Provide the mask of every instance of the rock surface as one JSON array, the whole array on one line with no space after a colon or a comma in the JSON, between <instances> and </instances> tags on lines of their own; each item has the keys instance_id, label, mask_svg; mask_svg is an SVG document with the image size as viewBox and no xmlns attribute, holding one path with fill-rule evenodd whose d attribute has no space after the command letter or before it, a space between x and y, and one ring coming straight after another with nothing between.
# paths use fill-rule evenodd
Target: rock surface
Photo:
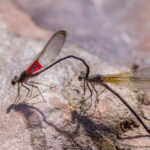
<instances>
[{"instance_id":1,"label":"rock surface","mask_svg":"<svg viewBox=\"0 0 150 150\"><path fill-rule=\"evenodd\" d=\"M46 40L40 40L36 38L46 38L48 33L35 25L31 27L29 25L33 24L30 19L24 20L24 16L29 17L14 6L6 2L0 2L5 6L9 6L12 12L17 12L17 15L21 14L20 22L24 22L24 26L25 30L31 31L31 28L35 33L31 34L25 35L16 30L20 25L17 21L14 29L11 23L12 17L16 18L8 14L0 7L1 16L0 21L0 53L1 57L0 62L0 82L1 80L0 89L1 100L0 103L0 148L3 150L28 150L32 149L37 150L54 149L67 149L71 150L76 149L87 149L91 150L101 149L105 150L120 149L150 149L149 136L142 136L147 134L132 114L128 110L113 94L106 90L102 93L104 87L96 87L100 94L98 98L99 102L94 112L94 103L96 99L96 95L94 93L93 102L93 106L85 113L80 114L81 107L82 105L82 112L88 104L88 101L84 102L82 98L83 87L83 83L78 81L77 77L85 68L82 63L72 59L65 61L48 70L32 80L48 84L51 88L40 85L39 86L47 103L36 103L42 100L36 90L33 93L34 98L28 102L28 105L18 107L10 113L6 115L6 110L10 104L14 103L14 100L17 93L17 87L11 86L11 81L14 76L20 74L45 44ZM91 68L91 73L116 73L127 68L114 68L102 62L99 58L68 42L65 45L57 59L72 54L84 58ZM137 92L124 88L112 87L118 92L127 100L136 111L140 113L139 103L137 99ZM26 90L22 88L22 97L26 95ZM41 36L36 34L36 31L41 32ZM148 108L144 105L145 110L149 113ZM147 119L143 119L146 123L150 125ZM88 91L86 96L90 95ZM121 140L117 138L122 136Z\"/></svg>"}]
</instances>

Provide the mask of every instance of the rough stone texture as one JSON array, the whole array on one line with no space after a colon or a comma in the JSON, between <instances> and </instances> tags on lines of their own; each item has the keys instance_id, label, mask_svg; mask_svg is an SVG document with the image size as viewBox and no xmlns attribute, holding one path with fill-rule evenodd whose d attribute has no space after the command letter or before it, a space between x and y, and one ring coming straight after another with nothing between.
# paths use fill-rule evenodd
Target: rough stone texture
<instances>
[{"instance_id":1,"label":"rough stone texture","mask_svg":"<svg viewBox=\"0 0 150 150\"><path fill-rule=\"evenodd\" d=\"M119 149L149 149L150 145L149 136L142 136L147 134L134 117L119 100L107 90L98 96L99 102L96 108L92 107L87 113L79 115L79 107L83 101L82 97L83 83L78 81L77 78L81 71L85 69L82 63L72 59L65 61L50 69L34 79L33 80L48 84L54 88L49 88L41 85L39 86L47 102L37 103L43 99L41 99L36 90L33 91L35 98L28 102L31 104L24 107L20 107L19 108L6 115L6 110L9 105L13 103L17 92L17 88L11 86L11 81L14 75L19 75L32 59L41 49L44 45L46 41L34 39L33 36L26 38L19 34L16 37L16 30L10 27L10 22L0 18L0 57L1 55L0 64L0 90L1 99L0 104L0 149L5 150L28 150L32 149L37 150L50 149L54 150L59 149L70 149L68 150L81 149L93 150L100 149L106 150ZM71 54L84 58L91 67L91 73L116 73L127 68L114 68L104 63L97 57L84 51L84 50L70 43L66 43L59 56L59 58ZM139 101L145 96L138 96L137 91L133 91L128 89L123 88L113 87L118 92L140 113L142 109L138 107ZM99 86L97 89L100 94L103 88ZM22 98L25 94L26 90L22 88ZM35 25L33 29L36 33L38 29ZM26 24L32 24L31 20L28 20ZM148 107L144 105L144 107L150 114ZM94 94L93 101L93 106L96 99ZM13 5L10 9L17 9ZM23 22L24 18L22 16L20 21ZM0 10L2 17L4 15L0 8ZM82 109L89 103L87 101ZM4 13L9 20L9 13L8 15ZM150 125L148 120L143 120ZM122 137L120 141L117 137ZM16 28L20 25L17 23ZM40 29L41 33L45 32ZM38 104L31 105L32 103L36 103ZM144 118L145 114L141 114ZM10 20L13 18L10 15ZM1 3L5 6L4 2ZM43 39L43 34L41 36ZM20 13L24 14L26 16L23 12Z\"/></svg>"}]
</instances>

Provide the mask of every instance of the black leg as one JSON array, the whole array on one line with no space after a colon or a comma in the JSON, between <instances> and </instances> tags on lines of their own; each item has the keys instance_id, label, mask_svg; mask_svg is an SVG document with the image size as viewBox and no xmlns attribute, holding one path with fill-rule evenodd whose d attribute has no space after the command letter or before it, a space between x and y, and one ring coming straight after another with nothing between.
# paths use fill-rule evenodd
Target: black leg
<instances>
[{"instance_id":1,"label":"black leg","mask_svg":"<svg viewBox=\"0 0 150 150\"><path fill-rule=\"evenodd\" d=\"M88 98L86 99L89 99L90 97L91 101L89 108L92 106L92 98L93 92L90 87L87 81L87 86L90 92L90 94Z\"/></svg>"},{"instance_id":2,"label":"black leg","mask_svg":"<svg viewBox=\"0 0 150 150\"><path fill-rule=\"evenodd\" d=\"M98 95L98 94L97 90L96 90L94 85L91 83L90 84L94 90L97 95Z\"/></svg>"},{"instance_id":3,"label":"black leg","mask_svg":"<svg viewBox=\"0 0 150 150\"><path fill-rule=\"evenodd\" d=\"M42 85L50 88L53 88L49 86L49 85L38 82L34 81L30 81L27 83L29 83L33 84L31 83L36 84Z\"/></svg>"},{"instance_id":4,"label":"black leg","mask_svg":"<svg viewBox=\"0 0 150 150\"><path fill-rule=\"evenodd\" d=\"M86 81L84 79L84 86L83 84L84 88L83 95L84 97L86 90Z\"/></svg>"},{"instance_id":5,"label":"black leg","mask_svg":"<svg viewBox=\"0 0 150 150\"><path fill-rule=\"evenodd\" d=\"M20 98L20 90L21 88L19 83L16 85L18 85L18 89L16 98L15 99L15 104L17 104L19 102Z\"/></svg>"},{"instance_id":6,"label":"black leg","mask_svg":"<svg viewBox=\"0 0 150 150\"><path fill-rule=\"evenodd\" d=\"M30 96L29 94L28 98L32 97L30 98L32 99L33 87L32 85L30 92ZM32 84L33 84L33 83L32 82Z\"/></svg>"},{"instance_id":7,"label":"black leg","mask_svg":"<svg viewBox=\"0 0 150 150\"><path fill-rule=\"evenodd\" d=\"M31 83L32 85L30 91L26 96L25 100L27 102L32 99L33 86L33 83ZM27 101L26 99L27 97L28 99ZM30 92L30 96L29 94ZM25 84L26 84L26 83L25 82ZM29 100L29 98L30 98L30 99Z\"/></svg>"},{"instance_id":8,"label":"black leg","mask_svg":"<svg viewBox=\"0 0 150 150\"><path fill-rule=\"evenodd\" d=\"M84 109L84 113L86 113L86 111L88 111L92 105L92 97L93 93L88 83L89 82L84 82L86 83L85 87L86 85L90 92L90 94L86 99L82 97L83 101L82 99L80 110L81 108L81 112L83 112L83 109L85 105L87 100L90 98L91 98L91 101L88 107L89 108Z\"/></svg>"},{"instance_id":9,"label":"black leg","mask_svg":"<svg viewBox=\"0 0 150 150\"><path fill-rule=\"evenodd\" d=\"M23 84L21 85L26 89L27 89L28 92L27 93L23 101L24 103L26 100L26 99L28 96L31 90L26 86Z\"/></svg>"},{"instance_id":10,"label":"black leg","mask_svg":"<svg viewBox=\"0 0 150 150\"><path fill-rule=\"evenodd\" d=\"M36 86L32 84L26 82L25 84L27 85L35 88L38 89L39 93L41 96L44 102L46 102L46 101L43 96L38 86Z\"/></svg>"},{"instance_id":11,"label":"black leg","mask_svg":"<svg viewBox=\"0 0 150 150\"><path fill-rule=\"evenodd\" d=\"M96 107L99 102L99 95L95 87L91 82L90 84L94 90L96 94L96 98L95 103L94 110L95 112Z\"/></svg>"}]
</instances>

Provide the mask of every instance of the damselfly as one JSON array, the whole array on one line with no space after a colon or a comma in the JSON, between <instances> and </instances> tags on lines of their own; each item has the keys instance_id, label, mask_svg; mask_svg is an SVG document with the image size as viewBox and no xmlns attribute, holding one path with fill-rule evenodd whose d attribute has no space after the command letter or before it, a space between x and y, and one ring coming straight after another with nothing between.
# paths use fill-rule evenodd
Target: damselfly
<instances>
[{"instance_id":1,"label":"damselfly","mask_svg":"<svg viewBox=\"0 0 150 150\"><path fill-rule=\"evenodd\" d=\"M41 92L37 85L37 84L41 84L39 82L29 81L28 80L40 74L50 68L54 65L61 61L69 58L73 58L78 60L84 63L85 67L87 65L83 60L75 56L71 55L65 57L58 60L53 63L52 63L57 56L61 50L63 46L66 39L66 35L67 35L66 31L62 30L57 32L49 39L49 40L46 44L43 49L35 58L27 68L26 70L22 72L20 76L15 76L11 83L14 85L17 83L18 87L18 92L15 101L16 104L20 99L20 91L21 87L24 87L28 91L25 97L26 98L27 98L30 92L30 88L28 87L33 87L38 89L39 92L43 99L44 101L44 97L43 97ZM89 72L89 70L86 71ZM88 67L87 68L88 70Z\"/></svg>"},{"instance_id":2,"label":"damselfly","mask_svg":"<svg viewBox=\"0 0 150 150\"><path fill-rule=\"evenodd\" d=\"M140 69L135 71L120 73L116 74L104 75L96 74L92 75L88 75L88 73L86 73L86 75L82 72L78 78L80 81L83 80L84 80L84 94L87 86L88 90L89 89L91 94L90 94L92 97L92 92L91 88L92 87L96 93L98 93L97 92L94 85L98 84L104 87L110 91L119 98L122 102L133 114L138 120L141 124L146 130L149 134L150 132L150 128L146 125L135 111L120 95L114 90L109 86L108 87L107 83L111 83L112 84L126 86L138 88L150 88L150 68L146 68L144 69ZM90 87L89 85L91 85L92 86Z\"/></svg>"}]
</instances>

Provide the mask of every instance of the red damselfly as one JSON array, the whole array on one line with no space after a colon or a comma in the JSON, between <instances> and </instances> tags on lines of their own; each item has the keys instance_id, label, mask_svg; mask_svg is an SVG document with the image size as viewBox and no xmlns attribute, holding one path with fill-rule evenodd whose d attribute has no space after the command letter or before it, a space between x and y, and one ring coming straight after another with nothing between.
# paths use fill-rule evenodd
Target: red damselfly
<instances>
[{"instance_id":1,"label":"red damselfly","mask_svg":"<svg viewBox=\"0 0 150 150\"><path fill-rule=\"evenodd\" d=\"M52 63L57 56L61 50L65 42L66 38L67 32L63 30L59 30L61 31L56 32L48 41L42 50L33 60L27 68L27 69L23 71L19 77L17 76L15 76L11 83L12 83L12 85L18 84L18 92L15 101L16 104L20 99L20 93L21 87L24 87L28 91L25 97L24 101L25 101L31 91L29 87L37 88L39 92L43 99L44 100L45 100L37 84L41 84L39 82L31 81L27 81L30 79L37 76L43 72L50 68L54 65L61 61L69 58L73 58L83 62L87 69L87 72L89 72L87 65L84 60L78 57L71 55L65 57L58 60L53 63Z\"/></svg>"}]
</instances>

